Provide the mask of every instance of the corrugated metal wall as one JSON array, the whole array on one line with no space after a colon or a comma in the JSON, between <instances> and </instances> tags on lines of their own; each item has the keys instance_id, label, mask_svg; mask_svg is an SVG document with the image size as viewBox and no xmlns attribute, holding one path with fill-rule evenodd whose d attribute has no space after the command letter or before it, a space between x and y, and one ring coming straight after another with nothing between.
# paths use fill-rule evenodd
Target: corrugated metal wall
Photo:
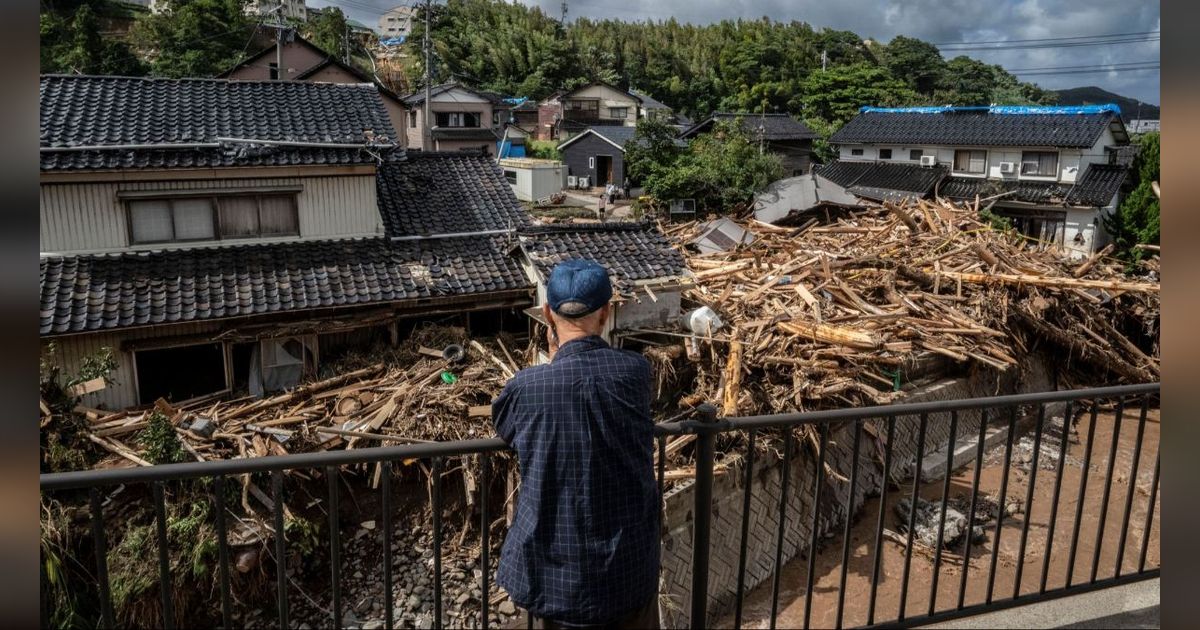
<instances>
[{"instance_id":1,"label":"corrugated metal wall","mask_svg":"<svg viewBox=\"0 0 1200 630\"><path fill-rule=\"evenodd\" d=\"M59 184L43 184L40 188L40 248L42 252L71 253L119 250L128 247L127 223L124 205L116 198L119 191L154 190L181 190L283 186L300 186L304 189L298 196L300 230L303 238L354 236L382 234L383 228L377 204L375 176L342 176L203 180Z\"/></svg>"},{"instance_id":2,"label":"corrugated metal wall","mask_svg":"<svg viewBox=\"0 0 1200 630\"><path fill-rule=\"evenodd\" d=\"M138 404L133 354L121 350L121 341L169 336L196 335L216 332L219 327L213 324L200 324L190 323L159 327L140 328L118 333L87 334L43 340L42 349L44 354L48 341L56 345L56 362L66 374L74 374L85 357L100 352L103 347L111 347L119 367L109 376L112 381L105 389L84 396L81 403L88 406L115 410Z\"/></svg>"}]
</instances>

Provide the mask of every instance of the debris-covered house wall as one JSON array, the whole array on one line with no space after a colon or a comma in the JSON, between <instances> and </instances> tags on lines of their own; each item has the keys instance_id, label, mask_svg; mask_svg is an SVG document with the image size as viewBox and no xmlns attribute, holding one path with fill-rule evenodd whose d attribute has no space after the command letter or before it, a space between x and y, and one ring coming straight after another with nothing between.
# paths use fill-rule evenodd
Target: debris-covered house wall
<instances>
[{"instance_id":1,"label":"debris-covered house wall","mask_svg":"<svg viewBox=\"0 0 1200 630\"><path fill-rule=\"evenodd\" d=\"M69 373L103 346L112 349L117 367L109 387L87 395L83 404L113 408L245 388L283 386L317 369L322 337L368 327L388 327L404 317L528 304L530 286L519 267L494 239L525 217L495 164L484 156L459 154L419 173L430 156L408 162L396 147L380 97L373 86L206 80L171 80L92 77L43 77L42 96L42 179L41 332L44 347L54 342L58 364ZM432 239L404 221L411 195L453 232ZM232 115L224 121L205 115L220 100ZM421 181L406 187L403 172ZM485 220L490 233L475 228Z\"/></svg>"},{"instance_id":2,"label":"debris-covered house wall","mask_svg":"<svg viewBox=\"0 0 1200 630\"><path fill-rule=\"evenodd\" d=\"M992 212L1009 218L1015 228L1029 237L1062 248L1070 257L1082 257L1108 243L1102 219L1116 210L1127 167L1113 158L1129 143L1129 135L1121 121L1119 108L1114 105L1053 107L970 107L866 108L829 139L838 147L840 160L822 169L822 174L847 187L853 193L878 201L899 191L971 201L978 197L991 204Z\"/></svg>"}]
</instances>

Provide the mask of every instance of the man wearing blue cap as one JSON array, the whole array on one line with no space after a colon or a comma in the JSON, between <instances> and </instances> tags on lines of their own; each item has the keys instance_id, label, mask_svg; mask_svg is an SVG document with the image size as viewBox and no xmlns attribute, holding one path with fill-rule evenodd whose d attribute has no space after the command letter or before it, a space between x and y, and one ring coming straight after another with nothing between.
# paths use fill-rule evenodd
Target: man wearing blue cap
<instances>
[{"instance_id":1,"label":"man wearing blue cap","mask_svg":"<svg viewBox=\"0 0 1200 630\"><path fill-rule=\"evenodd\" d=\"M547 280L545 314L551 362L521 370L506 386L491 408L497 433L518 452L522 479L515 516L504 543L497 580L514 602L527 610L545 628L659 628L658 606L660 499L653 469L650 364L641 354L611 348L600 336L610 316L612 290L606 269L589 260L566 260L555 267Z\"/></svg>"}]
</instances>

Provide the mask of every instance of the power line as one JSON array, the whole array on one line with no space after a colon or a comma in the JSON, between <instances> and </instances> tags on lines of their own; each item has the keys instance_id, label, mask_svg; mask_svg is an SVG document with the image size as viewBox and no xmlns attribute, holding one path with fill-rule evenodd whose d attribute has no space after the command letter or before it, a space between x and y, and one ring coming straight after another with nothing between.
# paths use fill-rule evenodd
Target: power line
<instances>
[{"instance_id":1,"label":"power line","mask_svg":"<svg viewBox=\"0 0 1200 630\"><path fill-rule=\"evenodd\" d=\"M1152 35L1158 35L1160 31L1142 31L1138 32L1117 33L1100 35L1084 35L1078 36L1007 40L975 41L966 40L955 42L935 42L931 45L938 46L950 46L962 44L965 45L1023 43L1073 40L1120 37Z\"/></svg>"},{"instance_id":2,"label":"power line","mask_svg":"<svg viewBox=\"0 0 1200 630\"><path fill-rule=\"evenodd\" d=\"M1026 72L1020 73L1020 77L1043 76L1062 76L1103 73L1116 72L1144 71L1151 70L1159 70L1160 66L1156 65L1155 66L1136 68L1114 68L1110 69L1078 70L1042 72Z\"/></svg>"},{"instance_id":3,"label":"power line","mask_svg":"<svg viewBox=\"0 0 1200 630\"><path fill-rule=\"evenodd\" d=\"M1094 64L1070 66L1056 66L1029 68L1010 69L1006 68L1007 72L1025 72L1049 70L1064 70L1087 69L1140 66L1150 64L1159 64L1159 60L1146 60L1148 61L1099 64Z\"/></svg>"},{"instance_id":4,"label":"power line","mask_svg":"<svg viewBox=\"0 0 1200 630\"><path fill-rule=\"evenodd\" d=\"M1044 43L1040 44L1033 43L1029 44L976 46L959 46L938 48L942 52L989 51L1045 49L1070 48L1103 45L1154 42L1160 41L1159 36L1148 36L1146 37L1133 37L1121 39L1072 42Z\"/></svg>"}]
</instances>

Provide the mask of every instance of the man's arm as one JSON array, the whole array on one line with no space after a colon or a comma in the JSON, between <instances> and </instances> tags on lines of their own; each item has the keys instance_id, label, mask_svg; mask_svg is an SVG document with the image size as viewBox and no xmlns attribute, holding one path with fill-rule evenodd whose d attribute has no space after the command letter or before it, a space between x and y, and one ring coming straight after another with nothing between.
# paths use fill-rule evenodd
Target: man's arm
<instances>
[{"instance_id":1,"label":"man's arm","mask_svg":"<svg viewBox=\"0 0 1200 630\"><path fill-rule=\"evenodd\" d=\"M519 388L515 379L510 379L500 394L492 403L492 418L497 435L507 443L511 445L515 436L515 426L512 418L517 403L516 399Z\"/></svg>"}]
</instances>

